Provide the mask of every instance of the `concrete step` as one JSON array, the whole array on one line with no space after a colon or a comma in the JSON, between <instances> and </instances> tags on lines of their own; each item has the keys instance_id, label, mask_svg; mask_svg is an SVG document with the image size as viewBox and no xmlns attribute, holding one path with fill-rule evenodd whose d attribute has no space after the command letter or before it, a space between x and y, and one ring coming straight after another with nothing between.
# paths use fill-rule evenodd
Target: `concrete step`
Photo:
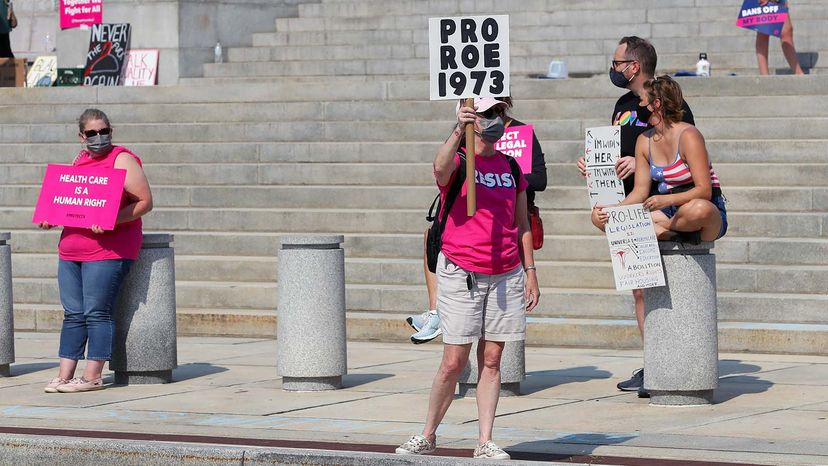
<instances>
[{"instance_id":1,"label":"concrete step","mask_svg":"<svg viewBox=\"0 0 828 466\"><path fill-rule=\"evenodd\" d=\"M160 207L144 220L147 229L173 232L197 229L204 232L237 230L241 224L246 232L266 232L270 231L334 233L421 233L424 228L425 208L411 209L311 209L301 208L283 209ZM802 238L828 238L828 213L800 212L731 212L728 217L730 226L727 234L732 237L760 236ZM595 228L589 220L588 210L572 211L542 211L546 232L551 235L591 235ZM7 229L30 229L33 207L7 207L0 210L0 223Z\"/></svg>"},{"instance_id":2,"label":"concrete step","mask_svg":"<svg viewBox=\"0 0 828 466\"><path fill-rule=\"evenodd\" d=\"M828 238L799 238L733 237L729 235L716 242L714 252L719 263L786 265L823 265L828 263ZM175 249L177 254L188 256L275 257L278 253L280 232L261 232L257 233L236 231L221 232L181 231L175 233ZM401 234L346 234L344 248L348 258L372 258L421 259L423 252L423 236L422 232ZM542 261L605 261L609 253L606 239L596 230L587 235L556 235L546 232L544 248L534 252L535 259ZM55 254L59 234L57 231L12 230L12 249L15 254ZM423 219L422 225L423 231L427 225Z\"/></svg>"},{"instance_id":3,"label":"concrete step","mask_svg":"<svg viewBox=\"0 0 828 466\"><path fill-rule=\"evenodd\" d=\"M821 265L807 266L784 266L761 264L723 264L718 264L717 273L718 290L723 292L817 294L823 292L828 284L828 266ZM197 283L221 283L229 277L239 283L258 282L274 282L278 280L276 257L255 257L199 256L178 255L176 259L176 277L179 281ZM544 288L568 288L609 289L614 288L612 266L607 259L599 262L565 261L537 261L539 285ZM416 285L422 283L422 259L410 259L348 258L346 262L346 283L370 285ZM55 278L55 254L16 254L12 261L16 278Z\"/></svg>"},{"instance_id":4,"label":"concrete step","mask_svg":"<svg viewBox=\"0 0 828 466\"><path fill-rule=\"evenodd\" d=\"M382 199L382 208L427 209L438 192L431 183L424 186L350 186L342 184L331 186L308 185L302 186L286 186L274 181L275 185L263 186L199 186L181 187L173 185L153 186L154 204L159 207L272 208L295 208L302 207L310 209L338 207L338 208L371 210L377 206L377 200ZM777 211L828 212L828 188L786 187L733 187L728 185L725 190L728 212L772 212ZM551 187L536 198L536 205L545 210L580 210L589 206L585 187ZM5 206L28 207L36 204L40 190L40 185L0 185L0 195L4 200ZM202 180L206 184L213 184L208 180ZM152 180L153 173L147 170Z\"/></svg>"},{"instance_id":5,"label":"concrete step","mask_svg":"<svg viewBox=\"0 0 828 466\"><path fill-rule=\"evenodd\" d=\"M309 165L319 163L384 163L417 164L425 167L432 162L436 149L441 142L432 135L433 141L401 142L247 142L178 142L174 144L165 143L117 141L137 153L148 167L157 164L241 164L260 163L264 165L276 163ZM813 177L804 177L797 181L791 179L786 173L817 168L827 160L823 148L828 141L819 139L713 139L706 136L706 144L716 170L731 170L722 180L743 179L736 168L723 167L723 163L743 166L746 173L754 173L761 164L780 172L781 178L794 185L813 185ZM571 140L547 138L539 133L539 139L545 154L551 186L581 184L574 163L583 151L583 137ZM48 163L69 163L78 151L78 143L0 144L4 162L10 165L31 165L42 166ZM772 178L756 172L763 177L757 181L771 186L780 184ZM291 184L300 184L303 180L291 180Z\"/></svg>"}]
</instances>

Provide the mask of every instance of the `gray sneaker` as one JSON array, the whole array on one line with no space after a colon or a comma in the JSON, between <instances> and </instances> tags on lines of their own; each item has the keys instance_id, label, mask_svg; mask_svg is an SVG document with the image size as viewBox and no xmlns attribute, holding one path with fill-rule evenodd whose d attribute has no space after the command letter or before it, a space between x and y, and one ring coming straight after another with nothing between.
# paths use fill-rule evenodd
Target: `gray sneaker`
<instances>
[{"instance_id":1,"label":"gray sneaker","mask_svg":"<svg viewBox=\"0 0 828 466\"><path fill-rule=\"evenodd\" d=\"M510 455L491 441L489 441L484 444L477 447L474 452L474 459L485 459L508 460L510 459Z\"/></svg>"},{"instance_id":2,"label":"gray sneaker","mask_svg":"<svg viewBox=\"0 0 828 466\"><path fill-rule=\"evenodd\" d=\"M624 391L637 391L643 387L644 371L643 367L633 372L631 378L625 381L623 381L617 384L617 389Z\"/></svg>"},{"instance_id":3,"label":"gray sneaker","mask_svg":"<svg viewBox=\"0 0 828 466\"><path fill-rule=\"evenodd\" d=\"M417 455L433 453L436 449L436 438L434 443L429 442L427 438L419 434L411 437L410 439L395 450L396 454L407 455Z\"/></svg>"},{"instance_id":4,"label":"gray sneaker","mask_svg":"<svg viewBox=\"0 0 828 466\"><path fill-rule=\"evenodd\" d=\"M427 322L423 325L419 331L410 336L413 344L420 344L428 342L441 335L442 331L440 325L440 317L436 314L429 314Z\"/></svg>"},{"instance_id":5,"label":"gray sneaker","mask_svg":"<svg viewBox=\"0 0 828 466\"><path fill-rule=\"evenodd\" d=\"M411 315L406 318L406 322L418 333L422 328L428 321L429 317L431 313L428 309L419 315Z\"/></svg>"}]
</instances>

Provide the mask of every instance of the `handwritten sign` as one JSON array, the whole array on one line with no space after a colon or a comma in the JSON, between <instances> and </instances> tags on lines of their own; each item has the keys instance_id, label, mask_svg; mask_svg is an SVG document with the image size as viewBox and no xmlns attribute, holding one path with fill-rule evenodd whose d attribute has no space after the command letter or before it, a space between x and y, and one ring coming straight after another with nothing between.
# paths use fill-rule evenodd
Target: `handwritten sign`
<instances>
[{"instance_id":1,"label":"handwritten sign","mask_svg":"<svg viewBox=\"0 0 828 466\"><path fill-rule=\"evenodd\" d=\"M764 6L760 4L758 0L745 0L740 10L736 23L738 27L750 29L768 35L781 36L781 31L785 21L788 17L788 9L786 3L767 2Z\"/></svg>"},{"instance_id":2,"label":"handwritten sign","mask_svg":"<svg viewBox=\"0 0 828 466\"><path fill-rule=\"evenodd\" d=\"M659 248L654 226L650 212L640 203L603 209L608 213L609 218L605 229L609 247L617 290L625 290L656 287L666 285Z\"/></svg>"},{"instance_id":3,"label":"handwritten sign","mask_svg":"<svg viewBox=\"0 0 828 466\"><path fill-rule=\"evenodd\" d=\"M45 221L53 225L89 228L95 223L105 230L114 229L122 195L126 171L121 169L89 168L52 164L48 164L32 221L38 223Z\"/></svg>"},{"instance_id":4,"label":"handwritten sign","mask_svg":"<svg viewBox=\"0 0 828 466\"><path fill-rule=\"evenodd\" d=\"M533 131L533 125L509 126L495 145L496 150L512 157L515 158L524 174L532 172Z\"/></svg>"},{"instance_id":5,"label":"handwritten sign","mask_svg":"<svg viewBox=\"0 0 828 466\"><path fill-rule=\"evenodd\" d=\"M89 50L84 73L84 86L93 86L97 85L114 86L122 84L125 62L130 43L131 27L127 22L117 24L99 24L92 27Z\"/></svg>"},{"instance_id":6,"label":"handwritten sign","mask_svg":"<svg viewBox=\"0 0 828 466\"><path fill-rule=\"evenodd\" d=\"M133 49L128 52L126 63L126 69L124 75L124 86L154 86L157 82L157 77L159 53L159 49Z\"/></svg>"},{"instance_id":7,"label":"handwritten sign","mask_svg":"<svg viewBox=\"0 0 828 466\"><path fill-rule=\"evenodd\" d=\"M430 100L439 100L476 97L489 97L508 96L510 91L509 70L509 15L496 15L494 16L481 16L434 18L429 18Z\"/></svg>"},{"instance_id":8,"label":"handwritten sign","mask_svg":"<svg viewBox=\"0 0 828 466\"><path fill-rule=\"evenodd\" d=\"M78 28L76 27L87 28L93 25L102 23L102 0L60 0L59 11L61 29Z\"/></svg>"},{"instance_id":9,"label":"handwritten sign","mask_svg":"<svg viewBox=\"0 0 828 466\"><path fill-rule=\"evenodd\" d=\"M608 126L602 127L588 128L585 133L585 144L584 157L586 164L586 179L589 195L590 206L593 207L598 204L605 205L615 205L622 201L625 197L623 181L619 179L615 167L616 162L620 157L620 130L618 126Z\"/></svg>"},{"instance_id":10,"label":"handwritten sign","mask_svg":"<svg viewBox=\"0 0 828 466\"><path fill-rule=\"evenodd\" d=\"M38 56L35 60L27 75L27 87L51 87L57 80L57 56Z\"/></svg>"}]
</instances>

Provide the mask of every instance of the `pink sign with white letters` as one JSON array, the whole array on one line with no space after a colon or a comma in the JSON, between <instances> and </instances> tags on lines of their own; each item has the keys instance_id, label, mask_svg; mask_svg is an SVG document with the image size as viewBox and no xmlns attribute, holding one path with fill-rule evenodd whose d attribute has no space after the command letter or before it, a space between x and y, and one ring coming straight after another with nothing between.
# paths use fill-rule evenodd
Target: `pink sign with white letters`
<instances>
[{"instance_id":1,"label":"pink sign with white letters","mask_svg":"<svg viewBox=\"0 0 828 466\"><path fill-rule=\"evenodd\" d=\"M88 168L54 164L48 164L32 221L34 223L47 222L54 225L88 228L95 224L106 230L114 230L120 204L127 170L103 168Z\"/></svg>"},{"instance_id":2,"label":"pink sign with white letters","mask_svg":"<svg viewBox=\"0 0 828 466\"><path fill-rule=\"evenodd\" d=\"M81 27L87 28L93 25L102 23L102 0L60 0L59 9L60 29L65 29Z\"/></svg>"},{"instance_id":3,"label":"pink sign with white letters","mask_svg":"<svg viewBox=\"0 0 828 466\"><path fill-rule=\"evenodd\" d=\"M495 146L496 150L512 157L516 158L523 174L532 173L533 132L533 125L508 126L503 135L498 141Z\"/></svg>"}]
</instances>

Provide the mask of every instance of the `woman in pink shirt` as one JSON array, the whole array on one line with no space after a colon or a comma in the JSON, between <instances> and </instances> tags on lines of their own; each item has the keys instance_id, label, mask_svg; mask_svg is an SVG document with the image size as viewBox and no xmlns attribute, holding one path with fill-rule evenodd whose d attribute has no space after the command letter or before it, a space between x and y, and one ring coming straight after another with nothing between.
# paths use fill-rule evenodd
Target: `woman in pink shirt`
<instances>
[{"instance_id":1,"label":"woman in pink shirt","mask_svg":"<svg viewBox=\"0 0 828 466\"><path fill-rule=\"evenodd\" d=\"M124 189L114 231L105 231L98 224L88 228L64 227L59 244L58 284L64 313L59 350L60 364L59 375L44 388L47 393L89 391L103 389L102 372L105 362L111 359L114 330L113 314L121 284L140 251L142 239L142 223L140 218L152 209L152 195L139 158L127 149L112 145L112 128L106 115L98 109L88 109L79 117L80 141L84 148L75 158L73 165L78 167L121 169L126 171ZM88 360L82 377L74 377L77 361L84 358L84 349ZM42 221L38 227L48 230L54 226Z\"/></svg>"},{"instance_id":2,"label":"woman in pink shirt","mask_svg":"<svg viewBox=\"0 0 828 466\"><path fill-rule=\"evenodd\" d=\"M395 450L399 454L426 454L436 450L436 431L452 401L456 384L468 360L472 343L478 341L478 368L477 400L479 423L479 438L474 458L508 459L509 455L492 441L492 432L500 388L500 362L505 341L525 340L526 314L538 304L539 292L533 255L533 243L528 217L526 192L527 182L523 176L514 176L510 157L495 150L494 145L504 133L504 124L496 107L507 105L493 98L477 98L473 108L463 106L457 111L458 125L438 151L434 161L434 175L445 206L445 197L464 162L458 149L466 124L473 124L475 131L475 154L475 173L467 175L475 178L477 210L470 218L466 210L467 197L465 181L449 212L442 238L442 248L437 260L437 311L440 318L444 347L442 362L433 382L426 421L422 434L416 435Z\"/></svg>"}]
</instances>

